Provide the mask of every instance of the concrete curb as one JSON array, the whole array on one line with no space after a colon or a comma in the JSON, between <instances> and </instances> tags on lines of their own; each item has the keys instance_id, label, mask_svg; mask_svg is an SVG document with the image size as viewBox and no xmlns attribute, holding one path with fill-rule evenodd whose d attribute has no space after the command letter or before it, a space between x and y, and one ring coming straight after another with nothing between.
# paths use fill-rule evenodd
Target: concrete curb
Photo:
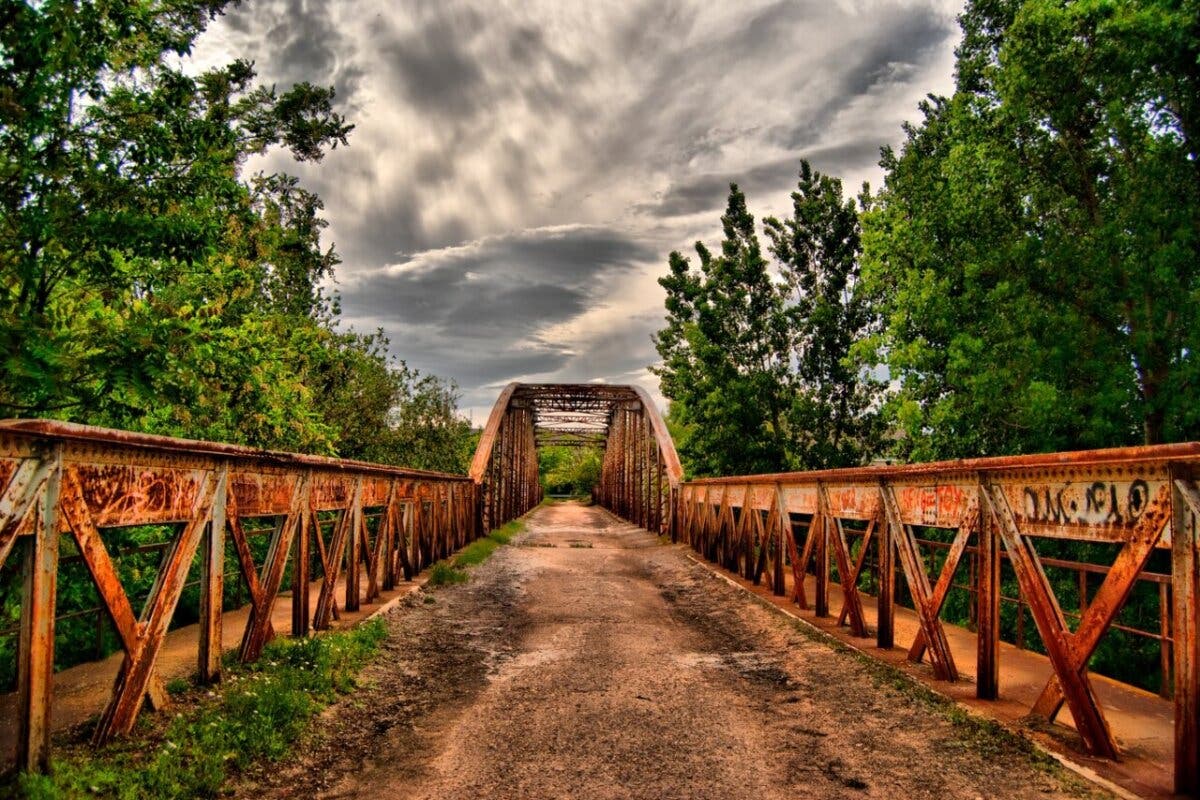
<instances>
[{"instance_id":1,"label":"concrete curb","mask_svg":"<svg viewBox=\"0 0 1200 800\"><path fill-rule=\"evenodd\" d=\"M428 576L423 574L408 582L407 589L403 590L395 597L385 603L365 617L362 622L374 619L389 613L395 609L405 600L413 594L421 590L427 582Z\"/></svg>"}]
</instances>

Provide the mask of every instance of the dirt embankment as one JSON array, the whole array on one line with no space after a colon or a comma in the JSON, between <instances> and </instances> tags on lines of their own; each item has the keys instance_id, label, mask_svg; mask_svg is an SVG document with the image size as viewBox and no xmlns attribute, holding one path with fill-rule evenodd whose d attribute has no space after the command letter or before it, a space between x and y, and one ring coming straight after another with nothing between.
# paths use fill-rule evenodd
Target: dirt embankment
<instances>
[{"instance_id":1,"label":"dirt embankment","mask_svg":"<svg viewBox=\"0 0 1200 800\"><path fill-rule=\"evenodd\" d=\"M689 560L679 548L659 546L649 534L618 522L601 510L564 504L540 508L530 519L527 534L475 570L468 585L418 594L388 619L391 633L382 658L365 674L370 685L323 715L319 733L294 762L263 773L240 793L247 797L544 798L886 798L1075 797L1091 791L1002 736L950 719L879 668L815 640Z\"/></svg>"}]
</instances>

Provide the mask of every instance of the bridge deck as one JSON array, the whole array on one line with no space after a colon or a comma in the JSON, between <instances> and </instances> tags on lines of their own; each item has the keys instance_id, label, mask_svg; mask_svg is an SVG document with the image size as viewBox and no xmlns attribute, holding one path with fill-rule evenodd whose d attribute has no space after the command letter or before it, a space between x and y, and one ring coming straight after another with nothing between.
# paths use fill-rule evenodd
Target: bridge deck
<instances>
[{"instance_id":1,"label":"bridge deck","mask_svg":"<svg viewBox=\"0 0 1200 800\"><path fill-rule=\"evenodd\" d=\"M955 727L894 692L880 691L852 660L801 637L711 574L682 547L656 547L654 538L600 510L562 504L534 511L523 546L507 548L479 571L470 585L437 594L447 602L407 609L392 618L393 636L431 642L441 651L467 653L482 659L471 680L416 647L396 646L399 657L373 678L377 691L396 695L354 704L388 716L389 724L429 730L420 736L340 737L349 747L318 749L275 779L281 797L314 780L343 797L387 787L392 796L679 796L784 797L801 786L809 797L841 796L865 783L866 796L1057 796L1063 789L1016 752L985 756L955 743ZM1150 796L1170 795L1171 703L1121 684L1100 679L1098 688L1127 756L1119 765L1070 755L1133 791ZM929 680L937 688L1004 721L1019 719L1051 670L1044 657L1004 645L1001 702L976 704L968 680L952 687ZM55 729L83 721L102 709L120 658L61 671L56 677ZM164 679L194 671L196 627L172 631L159 659ZM905 664L903 648L883 651L759 589L761 593L856 646L927 680L928 669ZM411 704L412 676L420 678L425 716L407 719L393 709L397 697ZM973 634L948 626L951 648L963 666L972 664ZM12 747L13 696L0 699L0 737ZM897 609L897 644L909 642L918 626L910 611ZM245 610L226 614L225 647L234 648ZM357 620L411 590L409 583L344 619ZM283 595L274 609L275 627L285 632L291 617L290 596ZM1061 733L1039 735L1060 750L1067 746ZM433 628L455 630L453 642L437 638ZM357 730L372 730L370 719L344 722ZM834 586L830 606L836 612L842 601Z\"/></svg>"}]
</instances>

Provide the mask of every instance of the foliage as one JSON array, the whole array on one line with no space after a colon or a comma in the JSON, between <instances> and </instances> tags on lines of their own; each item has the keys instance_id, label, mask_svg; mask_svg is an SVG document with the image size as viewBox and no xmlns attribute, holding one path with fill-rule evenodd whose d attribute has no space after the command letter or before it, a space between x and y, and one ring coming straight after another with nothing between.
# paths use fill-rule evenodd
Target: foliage
<instances>
[{"instance_id":1,"label":"foliage","mask_svg":"<svg viewBox=\"0 0 1200 800\"><path fill-rule=\"evenodd\" d=\"M765 227L782 281L774 280L769 262L763 256L744 195L733 184L723 222L725 235L720 256L713 256L701 242L696 244L699 272L678 251L670 255L670 274L659 281L666 290L667 325L655 339L663 364L656 368L664 394L672 401L668 416L689 475L734 474L856 465L874 456L878 435L877 417L872 407L876 389L866 370L853 358L852 349L870 330L873 314L858 282L859 225L854 201L843 201L840 181L819 173L802 161L790 219L766 219Z\"/></svg>"},{"instance_id":2,"label":"foliage","mask_svg":"<svg viewBox=\"0 0 1200 800\"><path fill-rule=\"evenodd\" d=\"M468 425L457 417L454 387L387 360L384 337L336 330L337 304L322 291L340 259L321 243L322 201L286 173L241 175L248 158L284 149L298 161L320 161L327 149L346 145L352 126L333 110L334 90L300 82L284 91L256 84L253 66L244 60L191 75L181 61L208 22L227 5L223 0L172 0L164 3L55 1L0 5L0 360L0 416L45 416L156 433L399 462L417 458L422 466L462 470Z\"/></svg>"},{"instance_id":3,"label":"foliage","mask_svg":"<svg viewBox=\"0 0 1200 800\"><path fill-rule=\"evenodd\" d=\"M553 446L546 446L538 449L539 469L539 477L544 494L582 496L590 494L599 480L602 466L602 453L596 448Z\"/></svg>"},{"instance_id":4,"label":"foliage","mask_svg":"<svg viewBox=\"0 0 1200 800\"><path fill-rule=\"evenodd\" d=\"M510 542L512 538L523 530L524 522L520 520L512 520L499 528L465 546L452 559L439 561L432 566L427 584L433 587L463 583L469 579L469 574L463 570L469 567L477 566L487 560L497 548Z\"/></svg>"},{"instance_id":5,"label":"foliage","mask_svg":"<svg viewBox=\"0 0 1200 800\"><path fill-rule=\"evenodd\" d=\"M1040 451L1186 439L1200 435L1195 393L1200 282L1200 155L1197 151L1197 5L1193 2L1059 2L970 2L961 19L965 36L957 54L957 90L951 98L930 98L898 153L884 151L885 184L864 215L864 277L887 322L873 349L900 384L889 411L902 432L897 454L918 459Z\"/></svg>"},{"instance_id":6,"label":"foliage","mask_svg":"<svg viewBox=\"0 0 1200 800\"><path fill-rule=\"evenodd\" d=\"M792 194L793 216L787 219L767 218L763 224L793 300L786 310L794 356L793 395L788 417L790 431L788 461L791 467L814 469L858 465L874 455L878 418L871 408L878 387L851 353L855 345L873 329L874 311L859 283L860 232L857 207L852 199L843 201L841 180L815 172L807 161L801 161L797 191Z\"/></svg>"},{"instance_id":7,"label":"foliage","mask_svg":"<svg viewBox=\"0 0 1200 800\"><path fill-rule=\"evenodd\" d=\"M465 583L468 579L468 575L463 571L457 569L447 561L439 561L432 565L427 583L428 586L435 587Z\"/></svg>"},{"instance_id":8,"label":"foliage","mask_svg":"<svg viewBox=\"0 0 1200 800\"><path fill-rule=\"evenodd\" d=\"M725 237L717 257L702 242L696 242L699 272L677 251L669 255L670 274L658 280L666 290L667 325L654 336L663 363L653 371L660 377L663 394L672 401L671 414L685 434L677 443L681 454L696 474L739 474L777 470L786 464L788 448L784 418L790 405L789 376L789 336L781 293L772 282L743 193L732 184L727 209L722 221Z\"/></svg>"},{"instance_id":9,"label":"foliage","mask_svg":"<svg viewBox=\"0 0 1200 800\"><path fill-rule=\"evenodd\" d=\"M136 740L118 743L100 751L82 750L55 759L51 776L20 775L18 789L23 796L45 798L92 796L120 798L160 797L165 798L215 797L225 792L227 779L256 763L282 759L321 709L356 687L356 674L377 652L387 632L382 620L371 620L353 629L300 639L279 639L269 644L258 663L240 667L227 666L227 679L215 701L205 701L177 716L151 742Z\"/></svg>"},{"instance_id":10,"label":"foliage","mask_svg":"<svg viewBox=\"0 0 1200 800\"><path fill-rule=\"evenodd\" d=\"M387 354L388 341L380 330L370 335L321 331L330 343L315 352L321 361L312 365L313 383L317 397L316 404L323 419L339 420L335 450L342 457L415 468L458 473L465 473L473 449L470 423L457 412L457 387L437 376L423 375Z\"/></svg>"}]
</instances>

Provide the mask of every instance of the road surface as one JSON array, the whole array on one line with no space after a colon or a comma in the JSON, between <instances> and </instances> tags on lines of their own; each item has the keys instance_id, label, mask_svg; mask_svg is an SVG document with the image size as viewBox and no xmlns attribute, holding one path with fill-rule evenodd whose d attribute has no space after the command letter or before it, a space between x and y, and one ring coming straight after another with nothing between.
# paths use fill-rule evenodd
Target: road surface
<instances>
[{"instance_id":1,"label":"road surface","mask_svg":"<svg viewBox=\"0 0 1200 800\"><path fill-rule=\"evenodd\" d=\"M387 618L390 633L382 657L365 674L367 686L323 714L319 732L294 761L262 771L241 793L248 797L425 798L441 800L493 798L754 798L1047 798L1102 796L1007 736L950 718L902 679L852 653L835 650L688 558L687 553L594 507L561 503L540 507L529 515L526 532L473 571L469 584L419 592Z\"/></svg>"}]
</instances>

